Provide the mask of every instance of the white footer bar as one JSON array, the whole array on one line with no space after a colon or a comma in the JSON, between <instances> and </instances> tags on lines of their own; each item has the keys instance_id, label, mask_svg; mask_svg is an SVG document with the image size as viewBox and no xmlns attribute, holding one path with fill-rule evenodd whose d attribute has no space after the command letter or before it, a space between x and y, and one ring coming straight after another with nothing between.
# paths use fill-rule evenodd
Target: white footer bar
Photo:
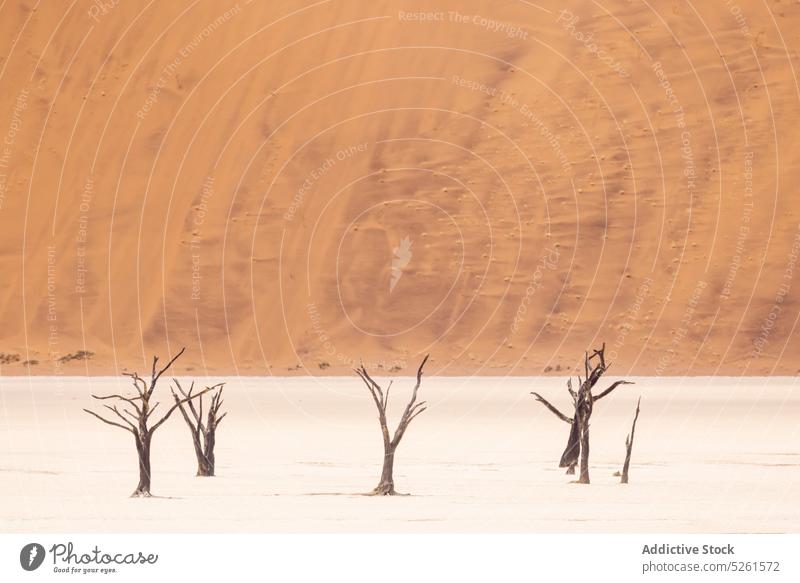
<instances>
[{"instance_id":1,"label":"white footer bar","mask_svg":"<svg viewBox=\"0 0 800 583\"><path fill-rule=\"evenodd\" d=\"M193 583L208 581L252 581L304 582L308 581L343 582L496 582L570 581L590 576L617 582L634 581L800 581L800 535L604 535L582 534L478 535L310 535L298 534L276 535L129 535L125 534L69 535L0 535L0 581L154 581L188 577Z\"/></svg>"}]
</instances>

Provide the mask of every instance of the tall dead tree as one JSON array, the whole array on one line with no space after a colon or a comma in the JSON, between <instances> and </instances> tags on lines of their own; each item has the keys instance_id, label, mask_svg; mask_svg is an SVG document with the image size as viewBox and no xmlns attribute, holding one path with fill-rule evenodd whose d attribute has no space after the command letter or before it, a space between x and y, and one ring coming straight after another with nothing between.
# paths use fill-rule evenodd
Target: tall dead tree
<instances>
[{"instance_id":1,"label":"tall dead tree","mask_svg":"<svg viewBox=\"0 0 800 583\"><path fill-rule=\"evenodd\" d=\"M212 396L206 419L203 418L203 394L199 393L198 405L196 408L193 399L194 381L186 393L177 380L173 380L181 396L172 391L173 398L179 407L183 417L190 430L197 460L197 476L204 476L209 477L215 475L215 456L214 451L216 440L216 429L227 413L219 414L223 401L222 396L224 383L219 383L211 387L207 387L208 391L217 391Z\"/></svg>"},{"instance_id":2,"label":"tall dead tree","mask_svg":"<svg viewBox=\"0 0 800 583\"><path fill-rule=\"evenodd\" d=\"M390 436L386 415L390 389L392 384L391 380L384 393L381 386L372 379L363 365L354 370L366 385L376 405L383 439L384 455L381 477L378 485L369 495L397 495L394 485L393 474L394 459L396 450L410 423L427 408L425 401L416 402L418 391L420 387L424 367L429 357L427 354L418 368L415 385L410 399L401 417L393 436Z\"/></svg>"},{"instance_id":3,"label":"tall dead tree","mask_svg":"<svg viewBox=\"0 0 800 583\"><path fill-rule=\"evenodd\" d=\"M591 355L587 352L584 359L585 376L583 381L578 375L579 388L577 392L573 390L571 378L567 382L567 388L573 402L574 410L571 418L561 412L536 392L531 393L534 397L561 420L571 425L568 442L560 460L559 467L567 467L567 474L574 474L576 465L580 464L580 471L578 483L590 484L589 469L589 427L594 403L609 394L621 384L634 384L624 380L617 381L596 396L591 391L610 366L605 363L605 343L601 348L594 351Z\"/></svg>"},{"instance_id":4,"label":"tall dead tree","mask_svg":"<svg viewBox=\"0 0 800 583\"><path fill-rule=\"evenodd\" d=\"M152 403L153 394L161 377L185 351L185 346L162 369L157 369L158 357L154 355L149 383L140 377L136 372L123 374L130 377L138 395L130 397L116 394L102 396L92 395L92 398L102 401L109 400L117 400L116 404L111 405L103 404L103 407L113 413L119 421L110 420L88 409L83 410L105 423L131 432L134 437L139 462L139 482L131 497L150 497L151 477L151 468L150 457L153 434L172 414L181 404L195 398L211 390L210 388L181 400L166 411L158 421L150 426L150 419L160 403Z\"/></svg>"},{"instance_id":5,"label":"tall dead tree","mask_svg":"<svg viewBox=\"0 0 800 583\"><path fill-rule=\"evenodd\" d=\"M621 476L621 483L628 484L629 470L636 424L640 411L640 407L641 397L639 397L630 433L626 438L626 454Z\"/></svg>"}]
</instances>

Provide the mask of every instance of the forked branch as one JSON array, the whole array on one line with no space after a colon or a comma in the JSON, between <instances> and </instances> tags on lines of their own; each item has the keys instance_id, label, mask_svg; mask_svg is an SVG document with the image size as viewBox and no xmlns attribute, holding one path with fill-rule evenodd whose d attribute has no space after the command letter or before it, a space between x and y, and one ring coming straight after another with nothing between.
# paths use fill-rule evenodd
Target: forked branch
<instances>
[{"instance_id":1,"label":"forked branch","mask_svg":"<svg viewBox=\"0 0 800 583\"><path fill-rule=\"evenodd\" d=\"M395 452L408 427L414 419L427 409L426 401L417 402L418 393L422 380L424 367L428 360L430 355L426 355L422 361L417 371L415 384L409 401L392 436L389 429L387 419L387 410L389 395L392 384L391 381L385 391L369 374L363 364L354 370L370 392L377 409L384 447L384 461L380 484L370 493L374 495L395 495L393 476L393 466Z\"/></svg>"}]
</instances>

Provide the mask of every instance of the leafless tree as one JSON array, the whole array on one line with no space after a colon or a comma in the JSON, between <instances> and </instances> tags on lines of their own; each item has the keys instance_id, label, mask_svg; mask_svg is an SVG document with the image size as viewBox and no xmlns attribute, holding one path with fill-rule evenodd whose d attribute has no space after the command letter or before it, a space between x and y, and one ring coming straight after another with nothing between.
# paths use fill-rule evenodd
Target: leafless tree
<instances>
[{"instance_id":1,"label":"leafless tree","mask_svg":"<svg viewBox=\"0 0 800 583\"><path fill-rule=\"evenodd\" d=\"M630 433L626 438L626 455L621 475L621 483L628 484L630 462L632 453L635 429L640 411L640 407L641 397L639 397Z\"/></svg>"},{"instance_id":2,"label":"leafless tree","mask_svg":"<svg viewBox=\"0 0 800 583\"><path fill-rule=\"evenodd\" d=\"M197 476L215 476L215 456L214 451L216 440L216 429L227 413L219 414L223 401L222 396L224 383L219 383L211 387L207 387L207 391L218 391L211 395L211 400L206 419L203 418L203 395L199 392L198 407L194 404L193 399L194 381L186 392L177 380L173 380L181 396L172 391L173 398L179 407L183 417L190 430L197 460Z\"/></svg>"},{"instance_id":3,"label":"leafless tree","mask_svg":"<svg viewBox=\"0 0 800 583\"><path fill-rule=\"evenodd\" d=\"M383 467L379 484L369 495L397 495L394 485L393 470L395 452L411 421L426 409L426 401L417 403L416 399L421 383L424 367L429 357L427 354L419 366L416 377L416 381L411 398L404 411L392 438L388 427L386 415L390 389L392 384L391 380L384 393L380 385L372 379L363 365L354 370L366 385L376 405L383 438L384 452Z\"/></svg>"},{"instance_id":4,"label":"leafless tree","mask_svg":"<svg viewBox=\"0 0 800 583\"><path fill-rule=\"evenodd\" d=\"M534 397L561 420L571 425L568 442L560 461L559 467L567 467L567 474L574 474L576 465L580 462L580 471L578 483L590 484L589 469L589 423L593 410L594 403L611 393L614 389L623 384L634 384L628 381L620 380L615 382L606 389L596 396L592 394L592 390L611 364L606 365L604 352L605 344L590 355L587 351L584 362L585 374L584 381L578 376L579 388L577 392L573 390L571 378L567 383L567 387L573 402L574 412L571 418L561 412L536 392L531 393Z\"/></svg>"},{"instance_id":5,"label":"leafless tree","mask_svg":"<svg viewBox=\"0 0 800 583\"><path fill-rule=\"evenodd\" d=\"M195 398L211 390L210 388L181 400L166 411L158 421L150 426L150 419L160 403L152 404L152 397L160 378L185 351L185 346L162 369L157 369L158 357L154 356L149 384L135 372L125 374L130 377L138 395L130 397L116 394L102 396L92 395L98 401L115 400L115 405L102 404L104 408L110 411L118 420L110 420L88 409L83 410L105 423L131 432L134 436L139 465L139 482L131 497L149 497L151 484L151 467L150 458L152 438L155 432L181 404Z\"/></svg>"}]
</instances>

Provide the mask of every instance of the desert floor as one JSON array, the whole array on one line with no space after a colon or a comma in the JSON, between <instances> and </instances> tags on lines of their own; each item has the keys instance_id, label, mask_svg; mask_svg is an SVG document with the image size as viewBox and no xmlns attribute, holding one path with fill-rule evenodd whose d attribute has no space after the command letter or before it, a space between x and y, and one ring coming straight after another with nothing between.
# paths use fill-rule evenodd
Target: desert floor
<instances>
[{"instance_id":1,"label":"desert floor","mask_svg":"<svg viewBox=\"0 0 800 583\"><path fill-rule=\"evenodd\" d=\"M125 381L113 378L0 378L0 523L4 532L498 532L796 532L800 523L798 414L800 399L795 378L640 378L597 403L592 425L592 485L574 485L556 466L567 436L567 426L534 401L529 391L541 391L564 410L570 403L562 378L433 378L424 380L420 395L431 405L410 427L399 449L395 470L398 489L412 496L385 498L359 496L376 485L382 452L375 410L367 391L354 378L229 378L225 404L230 413L218 430L218 477L197 479L189 432L178 412L155 435L153 457L153 499L129 499L138 477L132 436L94 420L80 409L92 405L89 393L129 391ZM623 463L625 439L639 395L643 397L629 484L624 486L612 475ZM412 380L400 378L393 388L392 424L405 404ZM170 395L166 385L159 388L163 401Z\"/></svg>"}]
</instances>

